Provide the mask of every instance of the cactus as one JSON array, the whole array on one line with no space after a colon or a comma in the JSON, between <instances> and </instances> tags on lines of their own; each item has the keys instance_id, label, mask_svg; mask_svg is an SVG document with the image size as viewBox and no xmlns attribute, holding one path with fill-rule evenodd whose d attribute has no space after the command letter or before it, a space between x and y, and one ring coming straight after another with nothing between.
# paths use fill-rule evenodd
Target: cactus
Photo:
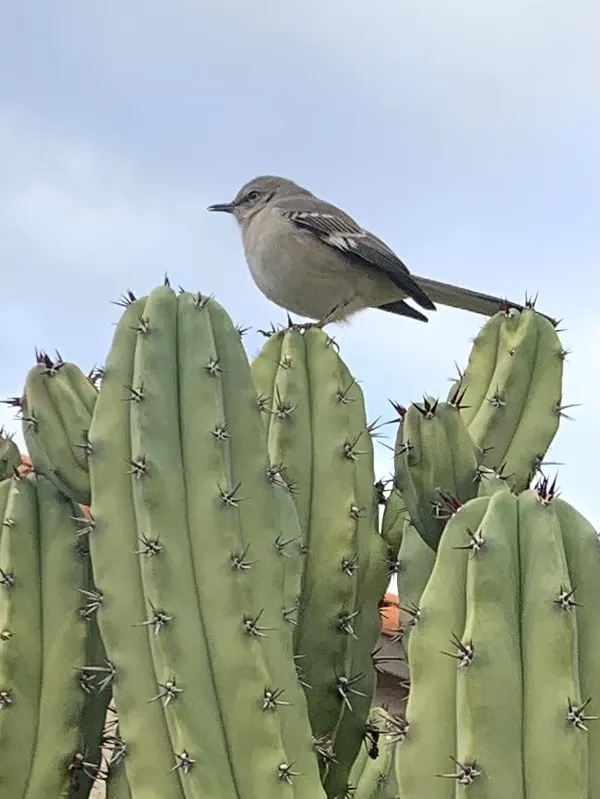
<instances>
[{"instance_id":1,"label":"cactus","mask_svg":"<svg viewBox=\"0 0 600 799\"><path fill-rule=\"evenodd\" d=\"M559 799L598 799L598 685L600 641L600 566L596 531L570 506L555 497L554 487L542 480L536 489L518 495L503 491L467 502L448 522L440 543L433 571L421 598L419 618L411 633L408 651L411 679L404 738L397 752L397 774L402 799L454 799L457 786L468 786L469 795L486 799Z\"/></svg>"},{"instance_id":2,"label":"cactus","mask_svg":"<svg viewBox=\"0 0 600 799\"><path fill-rule=\"evenodd\" d=\"M223 309L212 299L183 292L178 296L166 285L140 300L131 299L118 325L106 366L89 436L91 447L89 462L95 530L90 539L95 579L105 598L97 616L108 653L116 669L114 692L121 734L126 745L125 770L133 797L169 799L195 796L316 799L323 797L305 702L291 656L293 627L282 615L286 591L286 543L280 538L281 504L277 502L256 395L240 337Z\"/></svg>"},{"instance_id":3,"label":"cactus","mask_svg":"<svg viewBox=\"0 0 600 799\"><path fill-rule=\"evenodd\" d=\"M349 781L343 798L350 797L354 799L397 799L398 795L397 783L394 766L394 759L397 740L395 735L396 727L396 721L382 708L372 708L368 718L368 731L365 745L360 750L350 772Z\"/></svg>"},{"instance_id":4,"label":"cactus","mask_svg":"<svg viewBox=\"0 0 600 799\"><path fill-rule=\"evenodd\" d=\"M371 656L381 630L377 604L389 581L386 559L386 543L377 532L377 505L374 484L373 450L360 389L336 351L335 343L321 330L313 327L304 332L291 328L272 334L251 367L265 421L270 460L287 484L296 505L306 553L294 646L302 674L312 727L321 757L322 778L329 797L336 797L346 784L350 768L360 747L375 685L375 672Z\"/></svg>"},{"instance_id":5,"label":"cactus","mask_svg":"<svg viewBox=\"0 0 600 799\"><path fill-rule=\"evenodd\" d=\"M405 646L408 641L410 631L418 619L421 596L431 574L435 560L435 553L425 542L408 519L404 524L401 546L398 555L397 578L397 592L400 599L400 611L399 616L400 628L398 632Z\"/></svg>"},{"instance_id":6,"label":"cactus","mask_svg":"<svg viewBox=\"0 0 600 799\"><path fill-rule=\"evenodd\" d=\"M15 477L0 483L0 510L3 516L0 531L0 799L8 799L68 796L85 798L98 771L99 753L104 715L110 696L111 664L107 666L95 619L98 595L92 582L84 519L75 505L43 477L32 475L20 478Z\"/></svg>"},{"instance_id":7,"label":"cactus","mask_svg":"<svg viewBox=\"0 0 600 799\"><path fill-rule=\"evenodd\" d=\"M449 396L464 395L460 412L474 442L482 451L482 466L501 472L514 491L521 492L529 486L555 436L565 408L562 404L562 386L563 364L566 353L551 322L531 308L521 311L500 312L487 321L475 339L466 370L452 387Z\"/></svg>"},{"instance_id":8,"label":"cactus","mask_svg":"<svg viewBox=\"0 0 600 799\"><path fill-rule=\"evenodd\" d=\"M91 501L89 476L87 463L89 451L88 433L97 395L97 390L91 376L86 377L77 366L63 361L58 354L56 361L42 352L37 354L37 364L28 372L23 397L14 399L12 403L20 407L25 441L36 472L45 476L74 501L87 506Z\"/></svg>"},{"instance_id":9,"label":"cactus","mask_svg":"<svg viewBox=\"0 0 600 799\"><path fill-rule=\"evenodd\" d=\"M20 464L21 460L20 452L11 435L5 432L4 428L0 426L0 482L13 476Z\"/></svg>"},{"instance_id":10,"label":"cactus","mask_svg":"<svg viewBox=\"0 0 600 799\"><path fill-rule=\"evenodd\" d=\"M386 496L382 495L383 487L382 482L376 483L376 491L380 492L378 498L384 506L381 522L381 536L386 547L386 555L387 569L380 590L381 597L387 592L390 580L399 570L399 554L403 539L407 516L406 508L401 494L394 485Z\"/></svg>"},{"instance_id":11,"label":"cactus","mask_svg":"<svg viewBox=\"0 0 600 799\"><path fill-rule=\"evenodd\" d=\"M447 404L425 397L423 404L411 404L407 410L396 405L401 417L394 453L395 470L394 481L402 496L411 523L429 546L435 551L447 520L457 506L477 496L480 479L478 453L461 417L461 391L457 390Z\"/></svg>"}]
</instances>

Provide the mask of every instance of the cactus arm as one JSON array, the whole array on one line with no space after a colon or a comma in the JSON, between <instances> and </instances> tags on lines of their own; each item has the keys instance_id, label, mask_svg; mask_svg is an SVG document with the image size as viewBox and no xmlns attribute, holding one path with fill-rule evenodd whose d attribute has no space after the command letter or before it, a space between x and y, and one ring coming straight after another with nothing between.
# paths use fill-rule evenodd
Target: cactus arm
<instances>
[{"instance_id":1,"label":"cactus arm","mask_svg":"<svg viewBox=\"0 0 600 799\"><path fill-rule=\"evenodd\" d=\"M5 433L4 428L0 427L0 482L12 477L15 471L21 463L21 456L18 448L11 436Z\"/></svg>"},{"instance_id":2,"label":"cactus arm","mask_svg":"<svg viewBox=\"0 0 600 799\"><path fill-rule=\"evenodd\" d=\"M411 668L411 685L406 714L408 729L396 752L396 774L402 799L420 799L423 795L431 799L454 799L455 787L451 780L443 779L436 775L448 772L452 765L450 758L456 752L456 661L442 652L452 652L452 635L460 637L464 628L467 561L466 552L458 549L468 543L467 528L474 532L480 527L488 502L486 498L476 498L465 505L448 522L441 539L433 571L421 598L419 619L411 632L408 648L408 657Z\"/></svg>"},{"instance_id":3,"label":"cactus arm","mask_svg":"<svg viewBox=\"0 0 600 799\"><path fill-rule=\"evenodd\" d=\"M457 668L457 761L464 766L475 764L479 773L467 790L476 799L524 799L522 743L522 671L519 626L518 509L516 497L506 491L492 496L478 531L484 543L474 542L468 558L466 586L466 619L461 641L467 655Z\"/></svg>"},{"instance_id":4,"label":"cactus arm","mask_svg":"<svg viewBox=\"0 0 600 799\"><path fill-rule=\"evenodd\" d=\"M387 568L381 590L382 597L386 592L390 581L397 573L399 557L399 552L401 547L406 518L408 514L401 493L393 486L386 499L381 522L381 537L385 546Z\"/></svg>"},{"instance_id":5,"label":"cactus arm","mask_svg":"<svg viewBox=\"0 0 600 799\"><path fill-rule=\"evenodd\" d=\"M400 605L399 619L405 645L408 641L411 628L419 609L421 596L431 574L436 557L435 552L427 544L410 522L405 520L402 541L398 555L397 589Z\"/></svg>"},{"instance_id":6,"label":"cactus arm","mask_svg":"<svg viewBox=\"0 0 600 799\"><path fill-rule=\"evenodd\" d=\"M575 799L586 795L588 744L586 732L568 723L569 702L581 705L577 659L577 633L575 615L559 604L561 593L572 589L559 524L552 504L541 500L536 491L528 490L519 496L519 533L521 576L521 632L523 671L523 743L525 794L530 799Z\"/></svg>"},{"instance_id":7,"label":"cactus arm","mask_svg":"<svg viewBox=\"0 0 600 799\"><path fill-rule=\"evenodd\" d=\"M36 745L36 731L42 679L42 622L40 614L41 588L40 567L35 539L38 523L38 514L35 486L31 480L12 479L2 484L3 488L10 485L3 518L0 543L0 567L5 575L14 573L15 583L12 587L2 586L0 592L0 799L13 799L25 796Z\"/></svg>"},{"instance_id":8,"label":"cactus arm","mask_svg":"<svg viewBox=\"0 0 600 799\"><path fill-rule=\"evenodd\" d=\"M465 390L465 407L461 409L461 414L476 445L484 450L483 465L497 469L504 467L512 488L519 492L525 490L555 436L559 425L564 353L556 331L550 321L532 309L507 315L502 312L488 321L475 340L464 375L451 389L450 397L458 390Z\"/></svg>"},{"instance_id":9,"label":"cactus arm","mask_svg":"<svg viewBox=\"0 0 600 799\"><path fill-rule=\"evenodd\" d=\"M476 496L479 486L476 450L457 407L449 403L440 403L429 398L421 405L412 404L406 412L398 431L395 449L395 482L402 494L411 522L430 547L436 550L446 519L454 508L446 507L447 501L466 502Z\"/></svg>"},{"instance_id":10,"label":"cactus arm","mask_svg":"<svg viewBox=\"0 0 600 799\"><path fill-rule=\"evenodd\" d=\"M110 694L110 688L97 697L95 685L84 691L79 683L95 673L81 667L102 665L102 660L89 660L89 637L97 632L95 613L90 610L90 600L82 591L91 591L89 554L84 537L78 539L77 507L45 478L38 476L36 480L38 511L38 541L41 590L42 650L43 665L35 751L26 794L28 798L58 796L67 786L69 779L69 765L77 753L83 754L92 765L79 779L80 787L72 796L87 797L99 762L99 749L104 715ZM88 707L91 700L96 712L91 714Z\"/></svg>"},{"instance_id":11,"label":"cactus arm","mask_svg":"<svg viewBox=\"0 0 600 799\"><path fill-rule=\"evenodd\" d=\"M579 657L579 676L582 700L590 700L586 708L586 716L600 717L600 565L598 532L573 506L561 499L553 499L553 506L560 525L568 566L571 584L576 587L574 598L579 604L575 608ZM589 722L588 729L589 773L589 799L600 799L600 758L593 755L600 752L600 720Z\"/></svg>"},{"instance_id":12,"label":"cactus arm","mask_svg":"<svg viewBox=\"0 0 600 799\"><path fill-rule=\"evenodd\" d=\"M1 701L0 724L0 797L8 799L59 796L71 786L70 796L82 799L88 795L99 764L98 753L102 731L103 715L110 696L110 687L100 696L96 696L93 667L102 662L89 660L89 638L97 630L93 611L86 607L91 595L89 554L78 535L77 511L75 505L42 476L11 479L2 484L2 494L10 493L3 514L2 538L0 542L0 566L3 575L13 574L14 584L0 587L0 683L12 702ZM78 774L75 789L70 766L79 755L90 764Z\"/></svg>"},{"instance_id":13,"label":"cactus arm","mask_svg":"<svg viewBox=\"0 0 600 799\"><path fill-rule=\"evenodd\" d=\"M473 341L466 370L452 386L448 395L450 399L457 391L466 388L465 401L461 414L468 429L481 408L485 407L489 397L495 388L494 377L500 349L500 337L502 326L508 326L513 330L519 321L512 316L508 317L504 312L499 312L486 321Z\"/></svg>"},{"instance_id":14,"label":"cactus arm","mask_svg":"<svg viewBox=\"0 0 600 799\"><path fill-rule=\"evenodd\" d=\"M39 363L28 372L22 403L23 433L35 469L46 476L75 501L88 506L91 500L88 467L87 436L91 420L90 406L95 403L97 392L91 382L82 374L76 377L78 368L72 364L61 364L56 370L50 369L43 363Z\"/></svg>"}]
</instances>

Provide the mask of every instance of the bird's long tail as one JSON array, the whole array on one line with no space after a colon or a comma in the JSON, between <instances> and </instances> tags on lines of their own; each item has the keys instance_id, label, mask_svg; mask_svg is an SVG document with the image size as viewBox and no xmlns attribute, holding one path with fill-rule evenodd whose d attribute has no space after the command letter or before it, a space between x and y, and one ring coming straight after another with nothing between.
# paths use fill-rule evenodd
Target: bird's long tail
<instances>
[{"instance_id":1,"label":"bird's long tail","mask_svg":"<svg viewBox=\"0 0 600 799\"><path fill-rule=\"evenodd\" d=\"M525 306L507 300L449 284L417 276L412 277L435 303L442 305L460 309L488 317L492 316L502 308L507 306L522 311ZM552 323L556 325L556 320L546 316Z\"/></svg>"}]
</instances>

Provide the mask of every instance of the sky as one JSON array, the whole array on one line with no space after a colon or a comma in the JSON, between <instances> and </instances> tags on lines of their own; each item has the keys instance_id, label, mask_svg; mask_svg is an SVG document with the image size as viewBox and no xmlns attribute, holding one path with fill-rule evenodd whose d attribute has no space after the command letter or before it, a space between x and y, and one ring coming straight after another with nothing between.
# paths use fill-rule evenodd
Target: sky
<instances>
[{"instance_id":1,"label":"sky","mask_svg":"<svg viewBox=\"0 0 600 799\"><path fill-rule=\"evenodd\" d=\"M230 200L246 180L264 173L287 176L344 209L387 242L416 274L448 281L518 301L539 291L538 309L563 320L561 338L570 352L564 370L564 402L581 403L562 424L549 454L563 496L599 527L598 487L600 476L600 306L598 212L598 96L600 5L594 0L400 0L291 0L248 3L237 0L106 0L102 3L32 0L0 5L0 316L4 333L0 340L0 398L20 394L36 347L60 353L86 370L105 359L120 311L112 302L127 289L145 295L168 274L173 284L215 295L237 323L253 326L245 341L251 358L262 344L256 329L285 321L285 314L262 296L247 271L238 231L231 217L207 213L206 205ZM329 328L365 394L369 418L391 418L389 398L406 405L426 394L445 397L457 363L463 367L483 318L462 311L440 308L425 324L373 310L357 315L349 325ZM391 452L377 444L377 476L389 474ZM17 431L13 410L0 405L0 422Z\"/></svg>"}]
</instances>

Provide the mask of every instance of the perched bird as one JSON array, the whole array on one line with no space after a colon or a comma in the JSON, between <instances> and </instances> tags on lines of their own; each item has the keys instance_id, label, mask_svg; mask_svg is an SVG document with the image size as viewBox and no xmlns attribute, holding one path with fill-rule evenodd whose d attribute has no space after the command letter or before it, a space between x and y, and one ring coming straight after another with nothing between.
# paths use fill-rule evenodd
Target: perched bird
<instances>
[{"instance_id":1,"label":"perched bird","mask_svg":"<svg viewBox=\"0 0 600 799\"><path fill-rule=\"evenodd\" d=\"M429 321L423 313L404 300L411 299L424 310L436 311L435 302L490 317L508 304L499 298L411 274L399 257L378 237L361 227L346 213L290 180L275 176L258 176L244 185L231 202L212 205L207 210L233 214L241 230L246 260L255 283L267 298L288 311L319 322L336 322L345 320L358 311L368 308L374 308L423 321ZM510 303L510 307L522 309L521 305Z\"/></svg>"}]
</instances>

